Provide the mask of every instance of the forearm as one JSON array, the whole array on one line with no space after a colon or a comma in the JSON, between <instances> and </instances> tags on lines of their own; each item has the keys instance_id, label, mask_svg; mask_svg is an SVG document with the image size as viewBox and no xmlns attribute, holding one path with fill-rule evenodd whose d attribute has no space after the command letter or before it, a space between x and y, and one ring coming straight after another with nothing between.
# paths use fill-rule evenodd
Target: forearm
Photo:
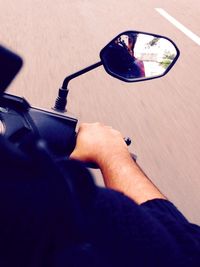
<instances>
[{"instance_id":1,"label":"forearm","mask_svg":"<svg viewBox=\"0 0 200 267\"><path fill-rule=\"evenodd\" d=\"M76 147L70 157L87 162L94 162L99 166L102 172L105 184L108 187L122 192L126 195L133 199L136 203L140 204L148 200L159 198L166 199L162 194L143 172L137 164L132 159L122 136L119 132L107 126L98 123L92 124L82 124L79 129Z\"/></svg>"},{"instance_id":2,"label":"forearm","mask_svg":"<svg viewBox=\"0 0 200 267\"><path fill-rule=\"evenodd\" d=\"M137 203L140 204L149 200L158 198L163 199L167 199L149 179L144 173L138 165L132 159L129 155L116 155L108 161L102 162L100 167L102 172L103 178L106 186L112 189L123 192L126 195L132 199Z\"/></svg>"}]
</instances>

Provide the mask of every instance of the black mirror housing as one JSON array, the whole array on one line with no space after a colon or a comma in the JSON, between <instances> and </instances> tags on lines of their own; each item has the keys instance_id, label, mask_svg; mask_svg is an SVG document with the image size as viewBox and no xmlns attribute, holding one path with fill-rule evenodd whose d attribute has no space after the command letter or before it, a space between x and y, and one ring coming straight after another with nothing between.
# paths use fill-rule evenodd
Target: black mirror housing
<instances>
[{"instance_id":1,"label":"black mirror housing","mask_svg":"<svg viewBox=\"0 0 200 267\"><path fill-rule=\"evenodd\" d=\"M102 49L100 53L100 57L103 65L107 73L116 78L126 82L134 82L141 81L158 78L166 75L173 66L177 60L180 54L179 50L173 41L166 37L159 35L148 33L136 31L127 31L122 33L117 36Z\"/></svg>"}]
</instances>

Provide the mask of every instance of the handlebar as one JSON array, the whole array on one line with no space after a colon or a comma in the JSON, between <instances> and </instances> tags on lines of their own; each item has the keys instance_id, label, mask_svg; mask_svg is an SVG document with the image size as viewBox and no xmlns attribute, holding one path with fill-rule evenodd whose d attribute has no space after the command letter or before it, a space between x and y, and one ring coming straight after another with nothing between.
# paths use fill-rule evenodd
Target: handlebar
<instances>
[{"instance_id":1,"label":"handlebar","mask_svg":"<svg viewBox=\"0 0 200 267\"><path fill-rule=\"evenodd\" d=\"M8 140L15 144L19 147L22 147L23 141L29 139L31 142L31 138L36 137L41 139L45 141L48 147L55 159L64 157L69 156L74 149L76 144L76 133L75 131L77 123L77 119L69 117L63 115L58 113L31 107L28 102L24 99L19 97L7 94L3 94L0 98L0 119L1 125L4 125L5 131L1 132ZM100 167L93 163L87 163L86 167L95 169ZM131 144L131 138L123 138L127 145ZM133 154L131 154L133 160L136 160L136 156Z\"/></svg>"}]
</instances>

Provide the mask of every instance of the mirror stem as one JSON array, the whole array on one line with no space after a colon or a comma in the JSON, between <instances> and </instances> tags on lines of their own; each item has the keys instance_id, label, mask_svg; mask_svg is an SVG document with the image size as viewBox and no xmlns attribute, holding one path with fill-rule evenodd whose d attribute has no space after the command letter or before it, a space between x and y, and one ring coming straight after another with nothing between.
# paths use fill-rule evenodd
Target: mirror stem
<instances>
[{"instance_id":1,"label":"mirror stem","mask_svg":"<svg viewBox=\"0 0 200 267\"><path fill-rule=\"evenodd\" d=\"M63 82L62 88L67 90L67 88L69 81L83 74L96 68L102 65L102 64L101 60L100 62L98 62L83 69L65 78L65 80Z\"/></svg>"},{"instance_id":2,"label":"mirror stem","mask_svg":"<svg viewBox=\"0 0 200 267\"><path fill-rule=\"evenodd\" d=\"M55 102L55 105L53 109L59 112L65 112L66 110L67 101L68 89L68 83L73 79L81 75L98 67L102 65L102 62L100 61L81 70L69 76L68 76L64 79L62 87L59 89L58 96Z\"/></svg>"}]
</instances>

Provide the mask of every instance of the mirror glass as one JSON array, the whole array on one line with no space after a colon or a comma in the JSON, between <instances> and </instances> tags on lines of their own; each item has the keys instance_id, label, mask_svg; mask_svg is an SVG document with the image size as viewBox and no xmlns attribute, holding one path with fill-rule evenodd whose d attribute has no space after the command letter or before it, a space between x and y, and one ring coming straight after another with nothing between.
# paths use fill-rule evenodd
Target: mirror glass
<instances>
[{"instance_id":1,"label":"mirror glass","mask_svg":"<svg viewBox=\"0 0 200 267\"><path fill-rule=\"evenodd\" d=\"M177 48L173 43L173 42L166 38L161 36L144 33L137 32L133 31L129 31L121 34L114 39L100 52L100 56L103 64L107 72L113 76L122 80L131 82L141 80L156 78L165 75L173 65L179 56L179 52Z\"/></svg>"}]
</instances>

